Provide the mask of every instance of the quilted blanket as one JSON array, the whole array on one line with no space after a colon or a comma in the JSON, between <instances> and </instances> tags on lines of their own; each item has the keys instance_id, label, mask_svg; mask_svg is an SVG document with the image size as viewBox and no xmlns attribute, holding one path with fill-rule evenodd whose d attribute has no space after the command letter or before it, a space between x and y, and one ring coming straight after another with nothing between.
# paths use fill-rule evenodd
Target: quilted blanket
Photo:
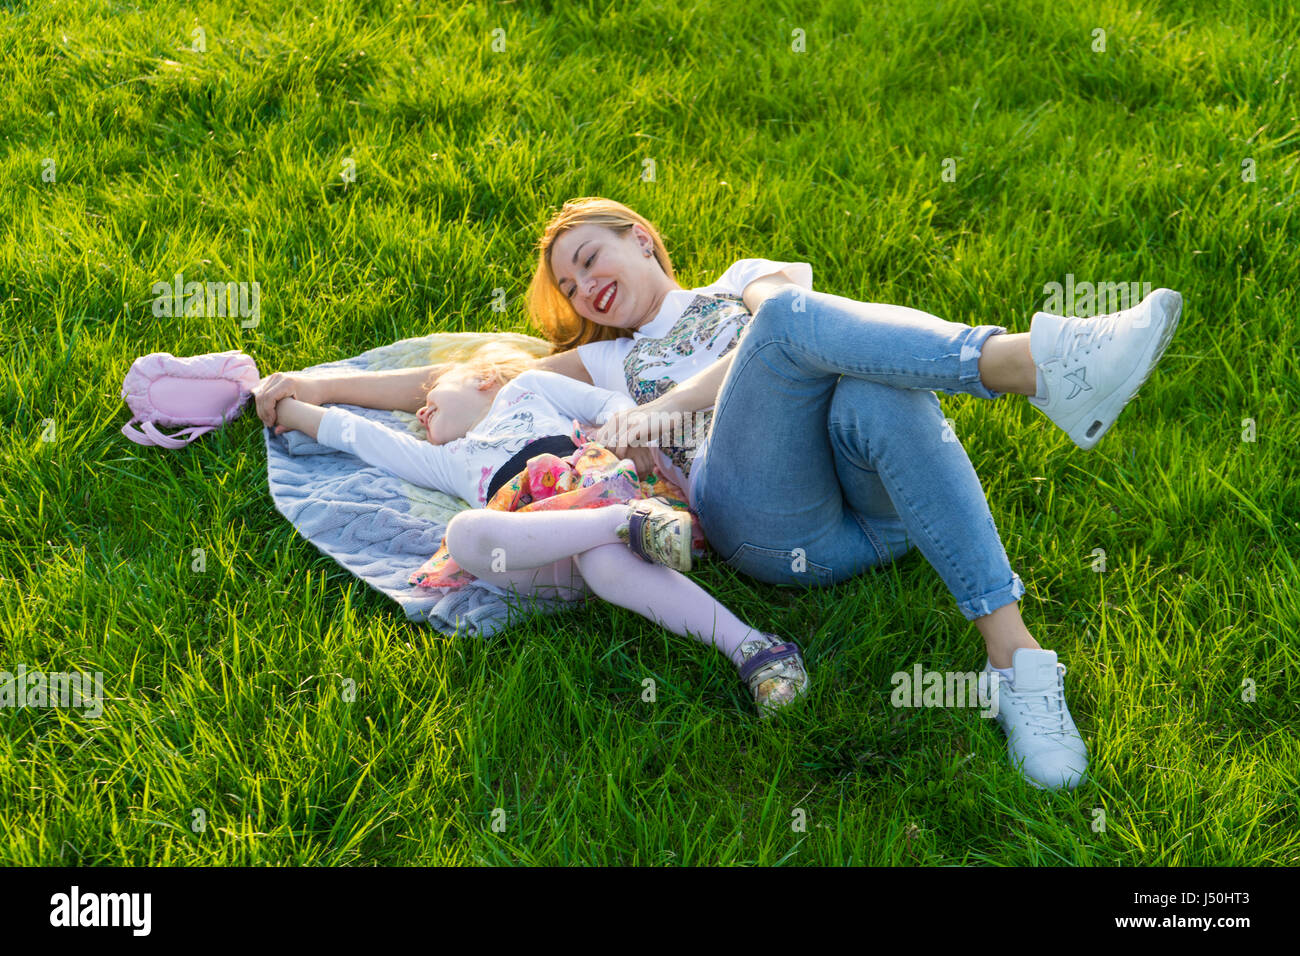
<instances>
[{"instance_id":1,"label":"quilted blanket","mask_svg":"<svg viewBox=\"0 0 1300 956\"><path fill-rule=\"evenodd\" d=\"M407 577L437 550L451 516L470 505L453 496L411 484L348 453L320 444L297 430L277 436L265 427L269 490L276 508L309 542L373 588L395 601L409 619L426 622L443 633L487 637L526 616L574 607L569 602L522 599L481 581L450 591L411 586ZM507 341L541 357L550 351L546 341L517 333L438 333L398 341L343 360L318 365L302 371L321 376L420 366L462 358L487 341ZM339 406L389 427L422 435L414 414L343 405Z\"/></svg>"}]
</instances>

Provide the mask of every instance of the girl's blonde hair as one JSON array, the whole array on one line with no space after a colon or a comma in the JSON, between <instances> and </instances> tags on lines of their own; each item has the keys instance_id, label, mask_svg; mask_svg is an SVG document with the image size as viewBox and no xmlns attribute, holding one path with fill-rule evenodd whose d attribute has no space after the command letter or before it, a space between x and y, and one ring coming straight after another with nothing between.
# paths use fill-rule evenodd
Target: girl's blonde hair
<instances>
[{"instance_id":1,"label":"girl's blonde hair","mask_svg":"<svg viewBox=\"0 0 1300 956\"><path fill-rule=\"evenodd\" d=\"M560 291L551 263L552 246L562 234L577 226L589 224L600 225L623 237L635 224L645 229L652 239L654 257L670 280L676 281L670 258L660 233L654 225L626 206L616 201L598 197L584 197L566 202L547 224L537 244L538 263L527 293L528 308L531 318L558 353L592 342L631 336L631 331L600 325L578 315L568 298Z\"/></svg>"},{"instance_id":2,"label":"girl's blonde hair","mask_svg":"<svg viewBox=\"0 0 1300 956\"><path fill-rule=\"evenodd\" d=\"M441 376L450 371L466 372L483 376L492 380L498 385L503 386L536 363L537 357L514 345L490 342L479 347L465 358L452 362L432 375L424 386L426 390L431 389Z\"/></svg>"}]
</instances>

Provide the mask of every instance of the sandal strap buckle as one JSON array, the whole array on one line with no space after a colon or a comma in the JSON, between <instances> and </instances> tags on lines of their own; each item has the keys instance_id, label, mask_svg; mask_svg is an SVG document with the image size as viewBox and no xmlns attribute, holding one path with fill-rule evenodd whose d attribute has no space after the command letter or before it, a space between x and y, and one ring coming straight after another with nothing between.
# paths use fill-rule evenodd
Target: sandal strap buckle
<instances>
[{"instance_id":1,"label":"sandal strap buckle","mask_svg":"<svg viewBox=\"0 0 1300 956\"><path fill-rule=\"evenodd\" d=\"M629 534L628 547L642 560L653 563L643 546L644 539L643 534L644 524L648 517L647 513L633 509L628 520L628 530Z\"/></svg>"},{"instance_id":2,"label":"sandal strap buckle","mask_svg":"<svg viewBox=\"0 0 1300 956\"><path fill-rule=\"evenodd\" d=\"M780 660L784 660L800 654L800 648L793 642L786 642L773 645L759 652L744 663L740 669L740 678L747 683L752 676L767 666Z\"/></svg>"}]
</instances>

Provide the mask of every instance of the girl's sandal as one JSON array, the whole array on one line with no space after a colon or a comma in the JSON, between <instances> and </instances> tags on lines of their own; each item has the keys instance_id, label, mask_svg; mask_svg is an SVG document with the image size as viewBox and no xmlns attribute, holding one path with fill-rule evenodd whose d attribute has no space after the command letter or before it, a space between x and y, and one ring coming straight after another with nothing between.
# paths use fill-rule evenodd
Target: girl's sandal
<instances>
[{"instance_id":1,"label":"girl's sandal","mask_svg":"<svg viewBox=\"0 0 1300 956\"><path fill-rule=\"evenodd\" d=\"M779 642L775 636L764 634L765 641L756 640L747 642L741 646L743 661L740 667L740 678L747 683L753 695L761 717L767 718L779 709L788 705L808 690L810 681L799 647L793 641Z\"/></svg>"},{"instance_id":2,"label":"girl's sandal","mask_svg":"<svg viewBox=\"0 0 1300 956\"><path fill-rule=\"evenodd\" d=\"M659 564L681 572L689 572L691 568L692 518L688 512L672 508L658 498L632 500L628 521L617 529L618 537L627 544L632 552L647 562Z\"/></svg>"}]
</instances>

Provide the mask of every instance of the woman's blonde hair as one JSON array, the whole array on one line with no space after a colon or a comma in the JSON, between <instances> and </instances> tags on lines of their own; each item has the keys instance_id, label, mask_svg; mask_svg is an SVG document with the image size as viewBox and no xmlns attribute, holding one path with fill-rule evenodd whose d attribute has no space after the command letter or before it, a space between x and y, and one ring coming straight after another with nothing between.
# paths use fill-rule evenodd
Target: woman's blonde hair
<instances>
[{"instance_id":1,"label":"woman's blonde hair","mask_svg":"<svg viewBox=\"0 0 1300 956\"><path fill-rule=\"evenodd\" d=\"M431 376L424 386L426 390L432 388L441 376L449 371L466 372L486 377L503 386L526 370L534 366L537 360L536 356L514 345L503 343L489 342L479 347L465 358L448 363Z\"/></svg>"},{"instance_id":2,"label":"woman's blonde hair","mask_svg":"<svg viewBox=\"0 0 1300 956\"><path fill-rule=\"evenodd\" d=\"M631 331L604 326L579 316L566 296L560 291L551 263L552 246L562 234L575 227L588 224L600 225L623 237L634 225L640 225L651 236L653 255L670 280L677 281L669 255L657 227L618 201L597 197L584 197L566 202L547 224L537 244L538 263L527 293L529 315L558 353L587 343L631 336Z\"/></svg>"}]
</instances>

